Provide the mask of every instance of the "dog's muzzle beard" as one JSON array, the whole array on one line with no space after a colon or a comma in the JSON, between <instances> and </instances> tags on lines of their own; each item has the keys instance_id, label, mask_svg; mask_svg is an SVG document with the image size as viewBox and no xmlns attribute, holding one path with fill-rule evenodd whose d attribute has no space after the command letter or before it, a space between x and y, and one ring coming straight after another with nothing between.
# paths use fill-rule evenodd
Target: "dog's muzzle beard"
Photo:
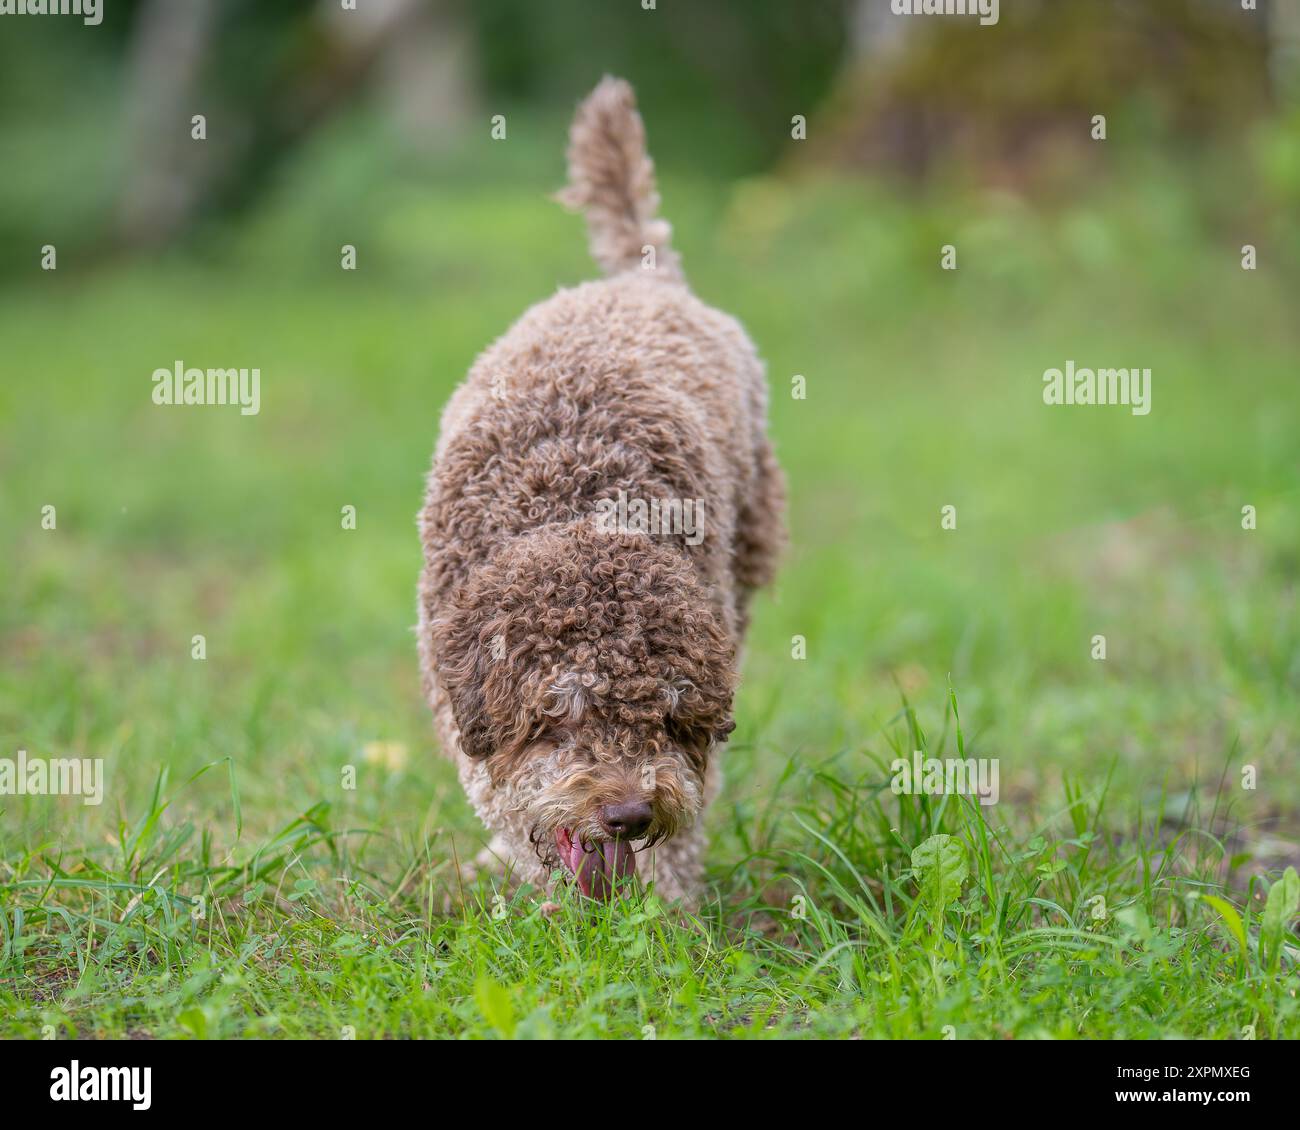
<instances>
[{"instance_id":1,"label":"dog's muzzle beard","mask_svg":"<svg viewBox=\"0 0 1300 1130\"><path fill-rule=\"evenodd\" d=\"M658 803L642 806L654 816L621 835L607 821L608 807L597 808L586 816L554 814L549 819L535 823L528 834L541 866L551 872L557 871L583 895L597 900L608 901L631 889L638 872L638 860L646 858L648 850L671 837L692 821L692 813L668 809L657 796Z\"/></svg>"},{"instance_id":2,"label":"dog's muzzle beard","mask_svg":"<svg viewBox=\"0 0 1300 1130\"><path fill-rule=\"evenodd\" d=\"M646 851L694 823L702 808L703 783L688 757L678 748L659 746L653 756L616 756L612 751L629 743L593 737L523 759L510 783L518 820L543 870L559 873L586 897L607 901L633 885L638 873L638 861L648 859ZM650 868L641 867L643 879L651 879Z\"/></svg>"},{"instance_id":3,"label":"dog's muzzle beard","mask_svg":"<svg viewBox=\"0 0 1300 1130\"><path fill-rule=\"evenodd\" d=\"M634 837L612 837L602 830L597 831L595 822L576 822L547 829L535 826L529 836L541 864L549 871L562 870L566 879L584 895L602 901L608 901L630 888L637 873L637 858L670 836L672 830L659 824Z\"/></svg>"},{"instance_id":4,"label":"dog's muzzle beard","mask_svg":"<svg viewBox=\"0 0 1300 1130\"><path fill-rule=\"evenodd\" d=\"M636 870L636 856L632 841L617 838L587 842L565 827L555 829L554 840L560 861L582 894L604 901L611 899L631 882Z\"/></svg>"}]
</instances>

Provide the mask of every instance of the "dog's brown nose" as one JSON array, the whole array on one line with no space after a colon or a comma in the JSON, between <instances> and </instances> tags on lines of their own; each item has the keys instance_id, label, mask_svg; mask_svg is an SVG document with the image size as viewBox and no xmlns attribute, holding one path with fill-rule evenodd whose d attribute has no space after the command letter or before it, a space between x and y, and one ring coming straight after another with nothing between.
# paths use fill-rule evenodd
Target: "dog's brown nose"
<instances>
[{"instance_id":1,"label":"dog's brown nose","mask_svg":"<svg viewBox=\"0 0 1300 1130\"><path fill-rule=\"evenodd\" d=\"M644 801L633 801L624 803L602 806L599 815L600 823L610 835L620 839L635 839L645 834L652 822L653 812L650 804Z\"/></svg>"}]
</instances>

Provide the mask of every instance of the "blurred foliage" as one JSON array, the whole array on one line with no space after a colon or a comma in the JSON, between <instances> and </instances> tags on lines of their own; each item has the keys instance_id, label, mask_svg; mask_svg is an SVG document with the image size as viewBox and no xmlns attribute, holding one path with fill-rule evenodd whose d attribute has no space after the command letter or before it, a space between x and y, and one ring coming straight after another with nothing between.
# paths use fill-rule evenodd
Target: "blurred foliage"
<instances>
[{"instance_id":1,"label":"blurred foliage","mask_svg":"<svg viewBox=\"0 0 1300 1130\"><path fill-rule=\"evenodd\" d=\"M589 0L555 0L541 6L532 0L498 0L473 6L484 84L490 95L569 106L608 71L631 79L648 119L687 123L679 155L725 172L752 170L774 160L789 140L791 114L811 115L833 84L845 50L850 0L814 0L798 4L783 0L690 0L662 0L654 11L641 11L639 0L622 3L593 3Z\"/></svg>"},{"instance_id":2,"label":"blurred foliage","mask_svg":"<svg viewBox=\"0 0 1300 1130\"><path fill-rule=\"evenodd\" d=\"M1266 24L1231 0L1027 0L1002 6L998 24L973 33L968 20L936 20L908 40L905 49L884 60L869 58L843 83L827 116L833 124L822 133L823 155L839 163L918 175L949 165L979 172L984 178L1033 188L1040 177L1058 183L1077 174L1079 165L1106 159L1091 138L1092 115L1107 116L1107 140L1117 146L1196 147L1218 142L1270 110Z\"/></svg>"},{"instance_id":3,"label":"blurred foliage","mask_svg":"<svg viewBox=\"0 0 1300 1130\"><path fill-rule=\"evenodd\" d=\"M695 0L688 8L564 0L539 6L526 0L451 0L451 8L470 29L476 57L469 69L486 113L549 110L566 119L575 101L605 72L623 73L637 85L643 107L658 126L660 161L705 165L724 177L761 168L776 157L788 136L789 106L810 114L832 84L841 60L846 0L793 5L780 0ZM105 7L103 25L88 28L75 18L6 20L0 48L0 270L8 274L29 264L34 240L77 245L82 257L111 244L115 204L126 189L128 164L133 158L126 108L139 21L148 11L142 0L123 0ZM330 114L311 104L339 83L339 13L326 25L323 5L306 0L216 0L215 19L198 82L200 106L218 123L208 144L221 149L221 169L204 196L208 214L239 211L264 193L307 135L329 125ZM329 111L365 114L376 102L360 92ZM177 131L188 131L192 105L177 107Z\"/></svg>"},{"instance_id":4,"label":"blurred foliage","mask_svg":"<svg viewBox=\"0 0 1300 1130\"><path fill-rule=\"evenodd\" d=\"M817 168L974 179L1037 201L1082 196L1112 162L1187 162L1179 192L1226 231L1248 218L1286 227L1277 214L1300 203L1300 123L1270 106L1262 18L1245 17L1233 0L1030 0L1002 6L998 25L984 29L962 19L912 20L894 53L853 30L864 9L852 0L662 0L649 12L636 0L428 0L429 10L454 17L466 33L465 73L474 90L464 122L420 146L396 128L383 81L351 85L339 40L340 13L318 0L214 0L215 20L196 82L199 102L213 118L209 168L188 232L190 251L256 223L256 208L310 171L331 177L354 214L385 197L537 174L555 188L563 174L563 132L574 103L604 72L622 73L636 84L660 170L726 183L770 172ZM119 212L137 162L127 109L146 0L106 4L103 26L87 28L74 18L8 20L0 46L0 278L25 277L46 241L83 266L119 247ZM514 123L507 146L484 146L489 117L500 112ZM1093 113L1106 113L1110 137L1102 148L1088 138ZM807 144L790 142L790 118L805 113L812 126ZM193 106L176 109L178 135L184 140Z\"/></svg>"}]
</instances>

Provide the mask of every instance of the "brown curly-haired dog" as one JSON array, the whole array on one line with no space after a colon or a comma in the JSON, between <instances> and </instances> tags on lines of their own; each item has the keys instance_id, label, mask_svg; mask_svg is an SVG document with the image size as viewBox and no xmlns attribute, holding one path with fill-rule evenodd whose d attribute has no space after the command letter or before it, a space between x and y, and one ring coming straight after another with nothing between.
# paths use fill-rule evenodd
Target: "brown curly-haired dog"
<instances>
[{"instance_id":1,"label":"brown curly-haired dog","mask_svg":"<svg viewBox=\"0 0 1300 1130\"><path fill-rule=\"evenodd\" d=\"M763 367L739 323L692 296L670 249L631 87L606 77L577 111L569 151L570 183L560 199L587 214L593 254L610 277L563 291L535 306L479 357L445 410L420 523L425 559L419 594L419 647L424 685L444 749L454 758L469 799L494 835L490 850L520 878L541 885L561 869L587 894L604 898L637 870L666 898L695 898L701 874L701 814L717 788L716 756L731 730L738 657L751 592L771 579L783 536L783 480L765 433L766 395Z\"/></svg>"}]
</instances>

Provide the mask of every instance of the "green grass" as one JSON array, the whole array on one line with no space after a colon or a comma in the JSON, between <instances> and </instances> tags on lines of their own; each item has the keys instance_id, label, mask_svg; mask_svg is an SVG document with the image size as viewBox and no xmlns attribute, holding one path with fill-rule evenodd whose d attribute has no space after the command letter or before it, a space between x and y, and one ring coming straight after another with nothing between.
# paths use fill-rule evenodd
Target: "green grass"
<instances>
[{"instance_id":1,"label":"green grass","mask_svg":"<svg viewBox=\"0 0 1300 1130\"><path fill-rule=\"evenodd\" d=\"M906 1038L1243 1036L1249 1026L1261 1038L1294 1034L1297 1018L1295 954L1257 945L1257 913L1242 924L1244 946L1206 910L1226 848L1188 832L1152 849L1166 813L1158 809L1131 831L1133 846L1117 853L1104 830L1107 792L1092 803L1077 784L1066 784L1067 803L1026 840L999 834L964 802L908 798L900 809L873 773L835 762L812 774L789 765L774 792L733 818L726 839L745 844L699 917L686 917L649 895L599 907L561 891L559 911L544 917L536 897L500 895L485 883L448 899L448 861L429 839L385 876L365 864L370 832L336 827L323 803L233 854L219 853L189 820L168 820L172 796L164 772L143 810L96 863L81 855L71 864L52 844L9 859L6 965L26 994L6 1024L6 1035L299 1036L689 1037L858 1034ZM944 896L919 882L908 845L922 843L945 826L963 843L962 883ZM895 752L930 747L907 711ZM242 804L232 784L228 794L239 827Z\"/></svg>"},{"instance_id":2,"label":"green grass","mask_svg":"<svg viewBox=\"0 0 1300 1130\"><path fill-rule=\"evenodd\" d=\"M0 797L0 1036L435 1036L1242 1037L1293 1037L1300 1029L1294 915L1265 927L1266 894L1300 857L1300 627L1295 580L1300 559L1294 264L1239 270L1237 233L1174 195L1179 183L1144 174L1043 215L994 197L902 198L856 185L666 180L665 205L697 291L745 321L771 368L773 432L791 480L792 548L776 590L758 601L722 798L710 815L709 900L692 919L650 897L541 915L536 898L457 881L483 836L435 742L418 690L412 631L419 553L413 524L441 405L476 353L530 302L589 274L579 226L543 199L560 175L551 137L536 168L512 150L513 174L466 183L373 175L319 153L238 233L216 233L189 258L82 268L74 244L61 246L58 273L24 275L1 303L0 468L0 756L104 757L109 778L101 808L70 798ZM1152 414L1044 407L1040 375L1067 360L1153 368ZM175 362L262 367L262 414L152 406L149 374ZM913 751L1000 759L1001 803L891 795L888 761ZM912 852L936 834L960 841L967 875L955 891L913 873ZM361 249L357 275L336 269L343 242ZM959 271L938 271L938 247L958 245ZM958 530L940 530L940 507L958 507ZM357 506L358 529L340 529L341 506ZM808 378L807 400L789 397L793 374ZM43 505L57 506L57 530L40 528ZM1241 529L1245 504L1258 508L1258 530ZM206 636L207 659L190 659L193 635Z\"/></svg>"}]
</instances>

